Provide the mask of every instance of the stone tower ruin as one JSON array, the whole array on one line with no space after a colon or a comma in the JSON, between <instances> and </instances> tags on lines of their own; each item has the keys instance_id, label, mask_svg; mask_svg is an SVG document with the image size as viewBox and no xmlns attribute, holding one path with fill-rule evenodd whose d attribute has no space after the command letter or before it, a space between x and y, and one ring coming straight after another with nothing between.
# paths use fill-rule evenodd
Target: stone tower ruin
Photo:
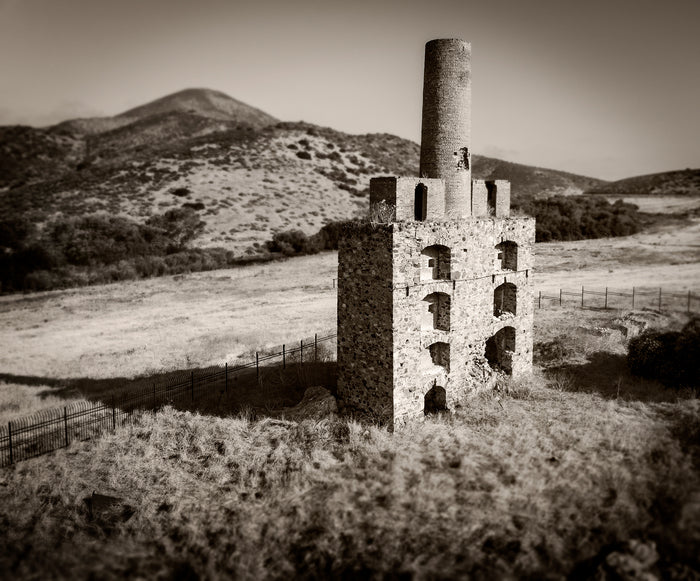
<instances>
[{"instance_id":1,"label":"stone tower ruin","mask_svg":"<svg viewBox=\"0 0 700 581\"><path fill-rule=\"evenodd\" d=\"M471 179L470 121L471 97L471 45L457 39L440 39L426 43L420 163L419 177L383 177L370 179L370 220L345 231L339 242L338 325L338 398L342 409L395 425L430 412L458 408L466 395L485 383L495 370L515 376L529 372L532 364L533 282L531 265L535 231L533 218L510 217L510 183L502 180L488 181Z\"/></svg>"}]
</instances>

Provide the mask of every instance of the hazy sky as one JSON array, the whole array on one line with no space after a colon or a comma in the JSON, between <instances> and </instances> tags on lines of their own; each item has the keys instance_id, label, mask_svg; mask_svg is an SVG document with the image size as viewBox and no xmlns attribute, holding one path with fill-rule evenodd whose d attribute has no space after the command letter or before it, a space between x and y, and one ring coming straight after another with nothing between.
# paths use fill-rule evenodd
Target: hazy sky
<instances>
[{"instance_id":1,"label":"hazy sky","mask_svg":"<svg viewBox=\"0 0 700 581\"><path fill-rule=\"evenodd\" d=\"M456 37L472 42L473 150L477 153L609 179L700 166L700 0L457 0L322 0L0 0L0 124L44 125L79 116L112 115L187 87L205 87L219 90L284 120L302 120L353 133L388 132L419 141L424 42L433 38Z\"/></svg>"}]
</instances>

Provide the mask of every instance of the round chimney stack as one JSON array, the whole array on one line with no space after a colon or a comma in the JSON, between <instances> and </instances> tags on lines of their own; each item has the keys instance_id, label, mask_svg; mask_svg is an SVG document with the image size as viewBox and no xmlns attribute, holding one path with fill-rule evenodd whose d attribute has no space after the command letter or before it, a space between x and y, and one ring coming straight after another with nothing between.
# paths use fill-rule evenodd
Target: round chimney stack
<instances>
[{"instance_id":1,"label":"round chimney stack","mask_svg":"<svg viewBox=\"0 0 700 581\"><path fill-rule=\"evenodd\" d=\"M445 185L445 210L447 218L458 219L471 216L471 162L470 139L471 120L470 116L471 102L471 44L458 39L436 39L426 43L424 76L420 168L420 177L444 179Z\"/></svg>"}]
</instances>

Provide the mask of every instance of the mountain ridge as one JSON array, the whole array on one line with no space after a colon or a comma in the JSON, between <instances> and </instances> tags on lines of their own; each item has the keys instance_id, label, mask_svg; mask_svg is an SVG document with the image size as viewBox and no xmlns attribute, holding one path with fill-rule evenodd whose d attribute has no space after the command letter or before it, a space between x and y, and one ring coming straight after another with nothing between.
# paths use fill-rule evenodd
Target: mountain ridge
<instances>
[{"instance_id":1,"label":"mountain ridge","mask_svg":"<svg viewBox=\"0 0 700 581\"><path fill-rule=\"evenodd\" d=\"M0 127L0 210L9 216L24 215L43 225L59 217L104 212L142 220L174 208L188 207L198 211L207 226L195 243L200 246L222 246L242 256L260 254L273 233L288 229L299 229L310 235L329 221L352 218L367 211L369 179L383 175L417 175L420 149L417 143L385 133L354 135L304 122L281 121L223 93L206 89L185 89L111 117L69 120L47 128ZM561 171L518 164L476 154L472 157L474 178L511 180L514 205L553 195L575 195L605 186L605 181Z\"/></svg>"},{"instance_id":2,"label":"mountain ridge","mask_svg":"<svg viewBox=\"0 0 700 581\"><path fill-rule=\"evenodd\" d=\"M605 183L598 184L583 193L590 195L625 196L677 196L700 195L700 169L687 168L683 170L676 170L640 175Z\"/></svg>"},{"instance_id":3,"label":"mountain ridge","mask_svg":"<svg viewBox=\"0 0 700 581\"><path fill-rule=\"evenodd\" d=\"M216 90L201 88L188 88L161 97L113 116L91 117L66 120L46 128L73 131L90 135L114 130L154 115L177 112L194 114L206 118L239 123L245 123L257 128L278 122L276 118L256 108Z\"/></svg>"}]
</instances>

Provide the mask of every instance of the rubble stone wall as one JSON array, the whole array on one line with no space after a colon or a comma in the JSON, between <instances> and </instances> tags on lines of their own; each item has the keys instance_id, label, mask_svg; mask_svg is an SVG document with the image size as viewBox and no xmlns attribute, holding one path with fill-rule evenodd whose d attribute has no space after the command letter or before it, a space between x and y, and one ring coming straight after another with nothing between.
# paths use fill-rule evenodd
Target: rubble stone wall
<instances>
[{"instance_id":1,"label":"rubble stone wall","mask_svg":"<svg viewBox=\"0 0 700 581\"><path fill-rule=\"evenodd\" d=\"M420 183L427 188L427 204L426 221L438 220L444 216L445 208L445 185L442 180L425 178L388 176L370 178L370 214L375 205L383 202L385 205L395 207L395 214L392 221L413 221L415 217L415 198L416 188Z\"/></svg>"},{"instance_id":2,"label":"rubble stone wall","mask_svg":"<svg viewBox=\"0 0 700 581\"><path fill-rule=\"evenodd\" d=\"M337 390L340 410L347 413L354 413L377 421L391 423L393 419L392 405L393 377L393 353L392 330L393 325L392 294L392 225L379 225L367 224L343 235L339 241L338 265L338 385Z\"/></svg>"},{"instance_id":3,"label":"rubble stone wall","mask_svg":"<svg viewBox=\"0 0 700 581\"><path fill-rule=\"evenodd\" d=\"M529 371L532 359L532 321L534 310L534 291L531 267L532 255L531 246L534 241L534 220L527 218L508 219L485 218L456 222L395 224L393 231L393 282L394 420L397 425L409 418L423 416L426 394L436 385L445 389L448 410L458 408L466 395L484 384L492 371L485 357L486 341L506 325L516 329L515 352L509 354L513 376ZM449 247L451 257L450 278L446 280L421 280L421 259L424 248L437 244ZM421 314L425 307L424 298L433 293L444 293L450 297L450 331L423 328ZM515 285L516 315L505 313L498 317L494 316L494 295L496 288L507 282ZM507 240L519 245L518 272L501 268L497 246ZM430 346L438 342L449 344L449 366L434 364Z\"/></svg>"}]
</instances>

